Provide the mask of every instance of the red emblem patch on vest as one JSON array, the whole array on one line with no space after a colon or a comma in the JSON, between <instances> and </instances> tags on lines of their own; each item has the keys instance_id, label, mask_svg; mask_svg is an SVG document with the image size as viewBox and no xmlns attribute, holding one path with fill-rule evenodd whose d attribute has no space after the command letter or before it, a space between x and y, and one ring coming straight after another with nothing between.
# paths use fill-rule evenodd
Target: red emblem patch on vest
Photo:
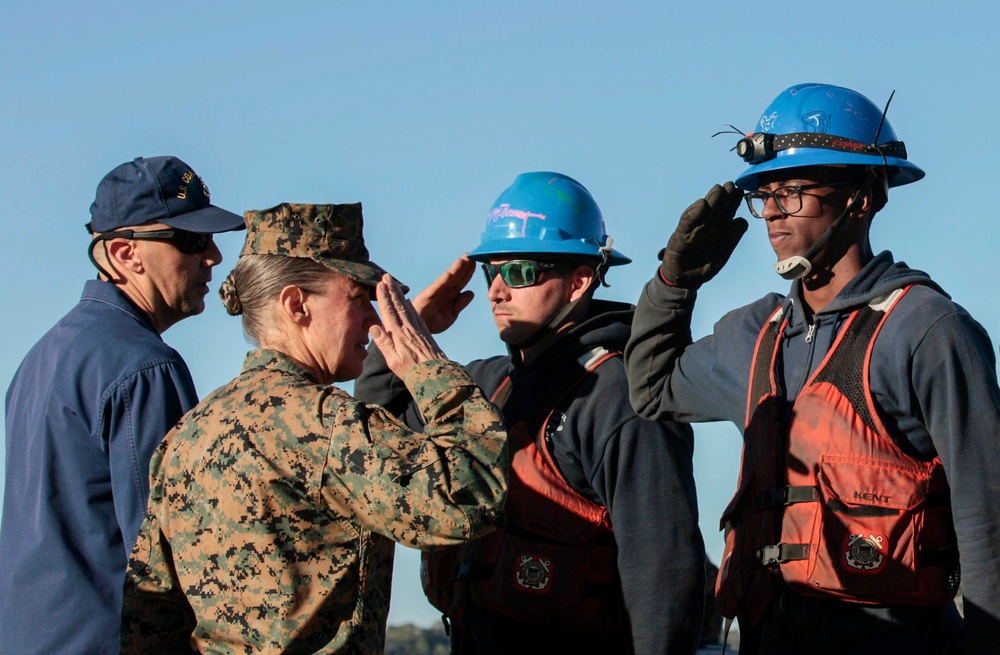
<instances>
[{"instance_id":1,"label":"red emblem patch on vest","mask_svg":"<svg viewBox=\"0 0 1000 655\"><path fill-rule=\"evenodd\" d=\"M865 534L858 532L850 532L845 544L845 555L846 563L855 570L862 573L878 573L883 563L888 549L887 538L883 535Z\"/></svg>"},{"instance_id":2,"label":"red emblem patch on vest","mask_svg":"<svg viewBox=\"0 0 1000 655\"><path fill-rule=\"evenodd\" d=\"M551 560L528 554L523 554L518 556L517 566L515 572L516 583L529 591L543 593L547 591L551 580Z\"/></svg>"}]
</instances>

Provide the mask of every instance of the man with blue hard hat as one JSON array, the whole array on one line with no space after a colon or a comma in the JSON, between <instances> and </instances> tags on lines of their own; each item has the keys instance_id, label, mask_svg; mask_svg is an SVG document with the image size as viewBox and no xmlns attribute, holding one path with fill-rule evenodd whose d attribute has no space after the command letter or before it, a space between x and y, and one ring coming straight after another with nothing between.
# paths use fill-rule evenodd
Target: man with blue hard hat
<instances>
[{"instance_id":1,"label":"man with blue hard hat","mask_svg":"<svg viewBox=\"0 0 1000 655\"><path fill-rule=\"evenodd\" d=\"M166 156L136 159L115 168L100 182L91 210L89 256L99 272L98 279L86 282L80 302L30 350L16 373L6 395L6 477L0 541L0 650L4 654L118 653L122 592L127 561L146 510L150 456L166 433L199 400L185 361L160 336L169 326L203 311L213 269L223 258L211 235L244 227L242 217L212 205L204 181L179 158Z\"/></svg>"},{"instance_id":2,"label":"man with blue hard hat","mask_svg":"<svg viewBox=\"0 0 1000 655\"><path fill-rule=\"evenodd\" d=\"M512 476L502 522L495 532L466 545L424 555L421 577L429 600L449 618L454 653L693 653L698 646L704 602L704 545L698 528L689 425L641 420L629 406L622 352L629 335L633 306L593 299L609 268L631 261L613 248L600 210L590 193L575 180L554 172L523 173L493 204L480 245L414 299L414 305L434 333L447 329L472 299L473 291L464 291L479 262L485 274L494 321L509 353L467 364L471 376L502 411L510 439ZM413 401L373 350L355 387L357 397L395 409L414 425Z\"/></svg>"},{"instance_id":3,"label":"man with blue hard hat","mask_svg":"<svg viewBox=\"0 0 1000 655\"><path fill-rule=\"evenodd\" d=\"M625 357L632 403L641 416L692 421L732 421L743 431L744 445L738 491L721 518L727 542L717 582L717 607L724 616L740 620L740 653L978 654L1000 652L1000 488L995 479L1000 466L1000 403L994 351L986 331L924 273L871 248L870 223L887 202L889 189L920 180L925 173L912 163L882 109L854 90L823 84L801 84L783 91L762 114L754 132L740 139L734 150L750 166L732 183L717 185L684 212L662 255L659 271L643 290ZM752 215L764 221L779 275L792 281L787 294L772 293L721 318L710 335L692 343L691 320L698 288L713 277L728 260L748 225L735 215L743 199ZM954 601L961 582L965 625Z\"/></svg>"}]
</instances>

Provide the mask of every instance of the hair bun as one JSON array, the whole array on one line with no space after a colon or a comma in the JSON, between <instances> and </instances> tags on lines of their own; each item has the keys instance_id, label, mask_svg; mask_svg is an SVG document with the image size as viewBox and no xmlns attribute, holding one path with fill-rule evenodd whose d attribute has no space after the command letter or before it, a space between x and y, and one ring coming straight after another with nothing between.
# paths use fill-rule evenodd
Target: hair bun
<instances>
[{"instance_id":1,"label":"hair bun","mask_svg":"<svg viewBox=\"0 0 1000 655\"><path fill-rule=\"evenodd\" d=\"M235 269L233 269L221 285L219 291L219 295L229 315L238 316L243 314L243 306L238 294L234 277Z\"/></svg>"}]
</instances>

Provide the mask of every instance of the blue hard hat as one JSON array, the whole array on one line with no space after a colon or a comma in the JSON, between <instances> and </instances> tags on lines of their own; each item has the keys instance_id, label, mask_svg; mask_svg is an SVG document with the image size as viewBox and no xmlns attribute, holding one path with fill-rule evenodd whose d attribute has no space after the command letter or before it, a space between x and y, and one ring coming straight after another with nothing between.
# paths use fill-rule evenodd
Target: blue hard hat
<instances>
[{"instance_id":1,"label":"blue hard hat","mask_svg":"<svg viewBox=\"0 0 1000 655\"><path fill-rule=\"evenodd\" d=\"M516 255L556 255L564 257L605 258L610 266L630 263L631 259L611 248L611 238L607 235L601 211L588 190L569 176L553 172L522 173L496 200L490 212L480 245L467 255L474 261L488 261L499 256Z\"/></svg>"},{"instance_id":2,"label":"blue hard hat","mask_svg":"<svg viewBox=\"0 0 1000 655\"><path fill-rule=\"evenodd\" d=\"M808 83L796 85L785 90L766 108L755 126L758 131L747 135L737 144L736 152L751 165L734 182L743 190L756 190L759 186L759 175L772 171L809 166L863 166L885 169L888 187L900 186L924 178L924 171L907 160L906 150L880 108L863 95L847 88L823 84Z\"/></svg>"}]
</instances>

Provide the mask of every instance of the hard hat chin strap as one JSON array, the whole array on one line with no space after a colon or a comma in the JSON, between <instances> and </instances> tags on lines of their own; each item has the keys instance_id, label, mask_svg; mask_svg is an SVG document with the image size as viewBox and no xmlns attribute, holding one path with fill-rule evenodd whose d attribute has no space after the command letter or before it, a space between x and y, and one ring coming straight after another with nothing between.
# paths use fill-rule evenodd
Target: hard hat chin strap
<instances>
[{"instance_id":1,"label":"hard hat chin strap","mask_svg":"<svg viewBox=\"0 0 1000 655\"><path fill-rule=\"evenodd\" d=\"M795 255L777 262L774 266L776 272L783 278L787 280L792 280L804 277L812 271L813 260L821 253L835 233L840 229L849 214L866 193L870 191L877 175L873 168L869 168L866 180L854 195L850 203L824 233L808 250L804 256Z\"/></svg>"},{"instance_id":2,"label":"hard hat chin strap","mask_svg":"<svg viewBox=\"0 0 1000 655\"><path fill-rule=\"evenodd\" d=\"M539 328L534 334L524 341L518 344L508 344L508 351L513 361L519 365L523 363L521 356L521 350L542 346L547 346L559 338L559 329L565 320L574 310L581 300L589 296L592 288L599 285L609 286L604 279L604 273L610 265L613 239L608 235L604 245L599 248L603 260L595 266L595 274L585 291L578 299L569 302L554 312Z\"/></svg>"},{"instance_id":3,"label":"hard hat chin strap","mask_svg":"<svg viewBox=\"0 0 1000 655\"><path fill-rule=\"evenodd\" d=\"M605 287L611 287L604 279L604 274L610 266L610 262L613 250L612 249L613 239L610 235L606 235L604 245L599 247L602 260L595 268L595 282L591 282L591 286L597 283Z\"/></svg>"},{"instance_id":4,"label":"hard hat chin strap","mask_svg":"<svg viewBox=\"0 0 1000 655\"><path fill-rule=\"evenodd\" d=\"M523 342L516 344L508 344L508 350L513 362L518 365L523 364L522 351L531 348L538 348L540 352L557 340L560 335L559 328L584 296L568 303L560 308L531 336Z\"/></svg>"}]
</instances>

